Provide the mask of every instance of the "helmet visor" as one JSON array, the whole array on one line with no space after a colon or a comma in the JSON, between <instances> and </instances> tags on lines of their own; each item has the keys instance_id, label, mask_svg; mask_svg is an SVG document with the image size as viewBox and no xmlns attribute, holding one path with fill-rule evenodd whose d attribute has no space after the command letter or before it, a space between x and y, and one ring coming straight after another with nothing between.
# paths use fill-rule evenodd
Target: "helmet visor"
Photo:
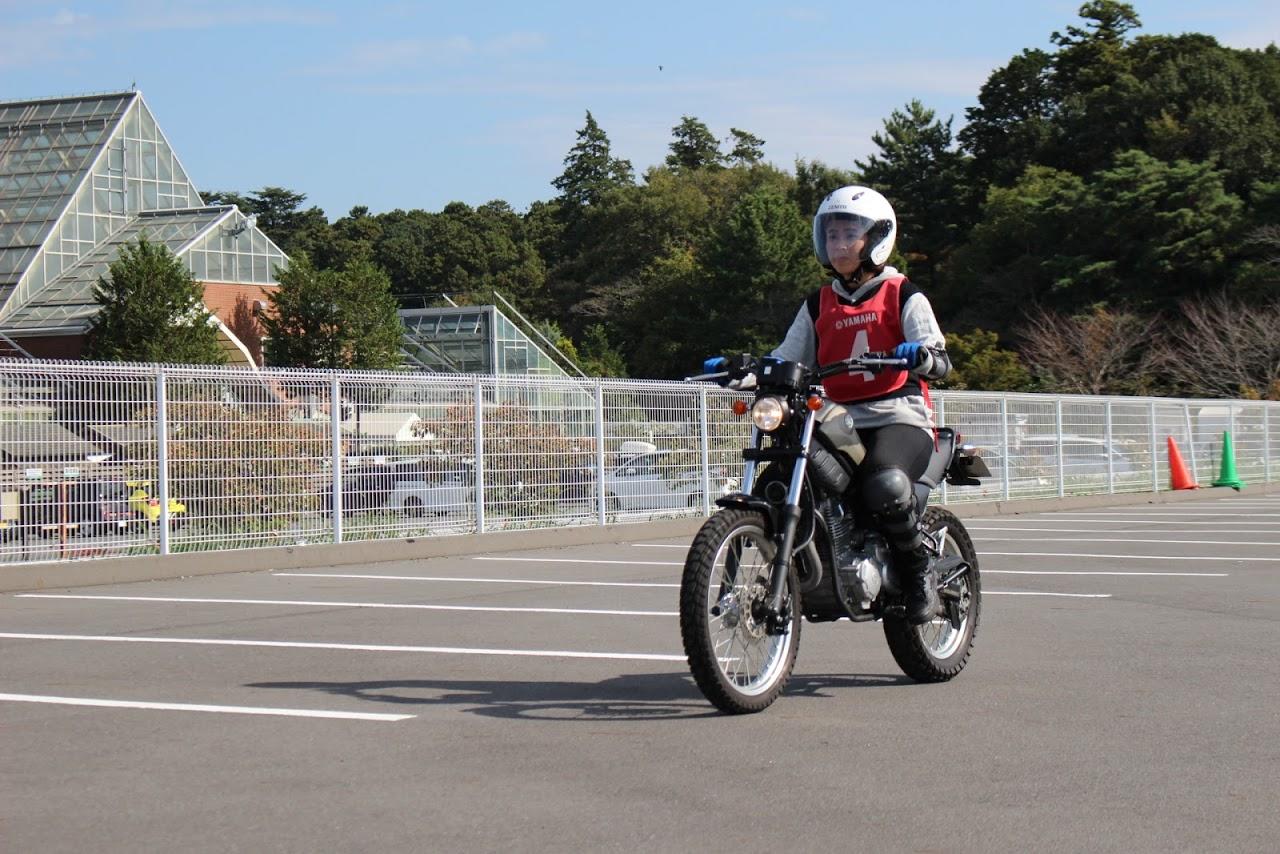
<instances>
[{"instance_id":1,"label":"helmet visor","mask_svg":"<svg viewBox=\"0 0 1280 854\"><path fill-rule=\"evenodd\" d=\"M868 248L868 233L874 225L874 220L854 214L843 212L834 212L815 216L813 237L816 256L824 267L844 267L850 262L855 266L865 258Z\"/></svg>"}]
</instances>

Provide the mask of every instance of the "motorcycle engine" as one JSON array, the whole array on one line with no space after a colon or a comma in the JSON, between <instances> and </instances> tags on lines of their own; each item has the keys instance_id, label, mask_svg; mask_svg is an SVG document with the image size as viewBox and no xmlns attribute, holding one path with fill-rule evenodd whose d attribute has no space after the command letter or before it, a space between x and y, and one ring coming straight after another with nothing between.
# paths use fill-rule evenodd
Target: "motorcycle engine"
<instances>
[{"instance_id":1,"label":"motorcycle engine","mask_svg":"<svg viewBox=\"0 0 1280 854\"><path fill-rule=\"evenodd\" d=\"M888 547L882 537L870 532L864 539L860 547L851 551L850 562L841 566L841 581L846 596L858 611L869 611L883 588L891 586L888 574L889 558Z\"/></svg>"}]
</instances>

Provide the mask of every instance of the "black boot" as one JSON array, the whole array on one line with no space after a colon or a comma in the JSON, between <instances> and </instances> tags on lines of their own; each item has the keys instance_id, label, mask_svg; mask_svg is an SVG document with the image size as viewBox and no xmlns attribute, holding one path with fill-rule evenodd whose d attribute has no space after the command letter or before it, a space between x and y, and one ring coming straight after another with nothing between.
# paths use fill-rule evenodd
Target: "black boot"
<instances>
[{"instance_id":1,"label":"black boot","mask_svg":"<svg viewBox=\"0 0 1280 854\"><path fill-rule=\"evenodd\" d=\"M912 552L902 555L895 562L904 591L906 620L913 625L920 625L929 622L942 613L936 574L930 566L927 553L921 548L916 548Z\"/></svg>"}]
</instances>

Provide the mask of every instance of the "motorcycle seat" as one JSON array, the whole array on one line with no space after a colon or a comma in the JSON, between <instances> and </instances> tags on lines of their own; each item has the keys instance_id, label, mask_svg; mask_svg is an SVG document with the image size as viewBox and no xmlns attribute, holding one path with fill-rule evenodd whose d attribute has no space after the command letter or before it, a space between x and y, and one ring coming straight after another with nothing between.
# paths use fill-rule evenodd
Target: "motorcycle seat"
<instances>
[{"instance_id":1,"label":"motorcycle seat","mask_svg":"<svg viewBox=\"0 0 1280 854\"><path fill-rule=\"evenodd\" d=\"M956 434L952 428L937 428L936 433L936 442L934 450L924 473L915 485L915 494L918 507L923 508L926 504L930 493L940 483L953 456L956 442Z\"/></svg>"}]
</instances>

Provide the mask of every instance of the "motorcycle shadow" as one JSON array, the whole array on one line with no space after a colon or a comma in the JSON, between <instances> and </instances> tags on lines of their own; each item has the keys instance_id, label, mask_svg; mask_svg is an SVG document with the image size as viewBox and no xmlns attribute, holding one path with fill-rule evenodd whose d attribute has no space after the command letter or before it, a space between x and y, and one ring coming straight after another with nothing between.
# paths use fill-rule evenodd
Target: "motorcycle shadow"
<instances>
[{"instance_id":1,"label":"motorcycle shadow","mask_svg":"<svg viewBox=\"0 0 1280 854\"><path fill-rule=\"evenodd\" d=\"M679 673L622 675L597 682L421 679L348 682L274 682L250 683L245 687L314 691L372 702L414 706L457 706L472 714L511 719L578 721L691 719L719 715L703 698L687 672Z\"/></svg>"},{"instance_id":2,"label":"motorcycle shadow","mask_svg":"<svg viewBox=\"0 0 1280 854\"><path fill-rule=\"evenodd\" d=\"M906 686L919 684L902 674L793 674L783 692L783 697L814 697L831 698L838 691L863 688Z\"/></svg>"},{"instance_id":3,"label":"motorcycle shadow","mask_svg":"<svg viewBox=\"0 0 1280 854\"><path fill-rule=\"evenodd\" d=\"M375 680L356 682L318 682L314 681L249 683L244 687L299 691L315 691L371 702L411 706L457 706L470 713L497 718L558 721L592 721L683 720L721 716L700 694L689 673L635 674L613 677L599 682L464 680L429 679L411 680ZM916 684L902 675L858 675L808 674L791 676L783 697L808 697L831 698L848 689Z\"/></svg>"}]
</instances>

